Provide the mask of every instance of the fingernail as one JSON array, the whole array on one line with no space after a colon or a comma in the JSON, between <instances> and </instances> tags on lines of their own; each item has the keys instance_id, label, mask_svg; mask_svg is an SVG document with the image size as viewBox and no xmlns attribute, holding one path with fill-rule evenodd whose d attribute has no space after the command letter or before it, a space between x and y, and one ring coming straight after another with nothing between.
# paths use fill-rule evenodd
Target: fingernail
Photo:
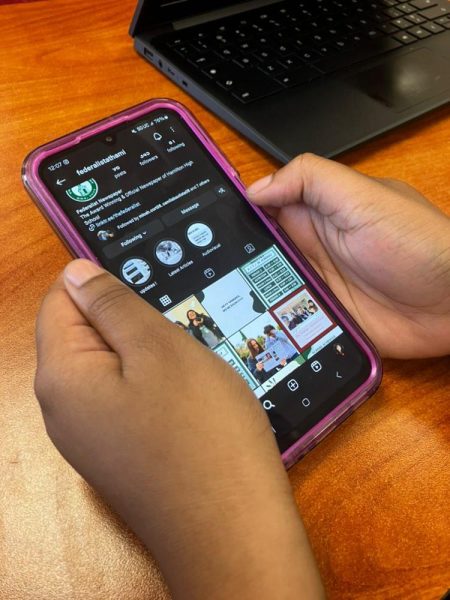
<instances>
[{"instance_id":1,"label":"fingernail","mask_svg":"<svg viewBox=\"0 0 450 600\"><path fill-rule=\"evenodd\" d=\"M67 265L64 271L64 279L74 286L77 287L81 287L90 280L100 275L105 272L103 268L88 260L84 259L80 259L73 261Z\"/></svg>"},{"instance_id":2,"label":"fingernail","mask_svg":"<svg viewBox=\"0 0 450 600\"><path fill-rule=\"evenodd\" d=\"M273 179L274 174L270 174L257 181L250 185L247 189L247 193L251 195L257 194L258 193L270 185Z\"/></svg>"}]
</instances>

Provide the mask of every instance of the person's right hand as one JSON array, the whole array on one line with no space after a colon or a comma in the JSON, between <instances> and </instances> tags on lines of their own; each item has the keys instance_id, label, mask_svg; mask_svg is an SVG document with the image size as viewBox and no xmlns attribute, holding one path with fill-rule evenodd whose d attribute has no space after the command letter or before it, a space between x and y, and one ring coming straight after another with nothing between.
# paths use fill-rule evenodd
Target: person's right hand
<instances>
[{"instance_id":1,"label":"person's right hand","mask_svg":"<svg viewBox=\"0 0 450 600\"><path fill-rule=\"evenodd\" d=\"M371 178L338 163L304 153L276 173L254 183L248 190L249 198L256 204L268 210L371 338L384 357L413 358L444 355L450 352L450 220L413 188L399 181Z\"/></svg>"}]
</instances>

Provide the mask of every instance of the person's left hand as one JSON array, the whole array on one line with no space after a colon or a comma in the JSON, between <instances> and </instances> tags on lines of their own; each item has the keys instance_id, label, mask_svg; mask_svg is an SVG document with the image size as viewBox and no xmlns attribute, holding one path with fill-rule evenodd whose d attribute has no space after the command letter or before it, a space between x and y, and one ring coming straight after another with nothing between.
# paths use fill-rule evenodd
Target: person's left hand
<instances>
[{"instance_id":1,"label":"person's left hand","mask_svg":"<svg viewBox=\"0 0 450 600\"><path fill-rule=\"evenodd\" d=\"M267 416L245 382L222 359L174 325L114 277L87 260L72 261L45 298L38 317L37 330L38 365L35 386L49 436L66 459L103 495L151 550L162 569L174 598L225 598L294 599L302 589L302 598L321 598L321 585Z\"/></svg>"}]
</instances>

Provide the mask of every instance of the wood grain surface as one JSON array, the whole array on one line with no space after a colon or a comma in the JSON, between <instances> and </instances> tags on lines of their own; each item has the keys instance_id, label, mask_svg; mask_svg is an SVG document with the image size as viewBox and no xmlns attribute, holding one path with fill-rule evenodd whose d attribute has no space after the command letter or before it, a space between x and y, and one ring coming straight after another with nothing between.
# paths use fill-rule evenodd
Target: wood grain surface
<instances>
[{"instance_id":1,"label":"wood grain surface","mask_svg":"<svg viewBox=\"0 0 450 600\"><path fill-rule=\"evenodd\" d=\"M46 0L0 6L0 165L1 198L0 323L0 600L167 600L168 594L150 555L58 454L47 437L32 387L35 364L34 318L43 294L70 257L25 192L20 181L21 162L27 153L38 145L119 110L154 96L172 97L188 105L239 170L246 184L276 168L277 164L197 104L136 55L126 31L134 9L134 1ZM447 358L422 361L386 362L382 390L289 472L293 487L317 557L329 596L331 600L439 599L450 586L450 364ZM341 161L373 175L406 179L445 211L450 211L450 109L443 108L340 157Z\"/></svg>"}]
</instances>

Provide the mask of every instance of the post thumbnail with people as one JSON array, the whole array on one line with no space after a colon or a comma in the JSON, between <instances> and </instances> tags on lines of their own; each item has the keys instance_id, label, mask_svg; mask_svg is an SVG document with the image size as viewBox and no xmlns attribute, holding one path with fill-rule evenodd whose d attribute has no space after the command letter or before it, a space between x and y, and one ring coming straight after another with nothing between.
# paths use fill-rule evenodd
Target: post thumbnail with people
<instances>
[{"instance_id":1,"label":"post thumbnail with people","mask_svg":"<svg viewBox=\"0 0 450 600\"><path fill-rule=\"evenodd\" d=\"M190 296L164 314L169 319L188 334L213 350L225 360L243 377L255 394L259 397L343 332L307 288L304 282L285 259L276 246L272 246L241 266L197 293Z\"/></svg>"}]
</instances>

